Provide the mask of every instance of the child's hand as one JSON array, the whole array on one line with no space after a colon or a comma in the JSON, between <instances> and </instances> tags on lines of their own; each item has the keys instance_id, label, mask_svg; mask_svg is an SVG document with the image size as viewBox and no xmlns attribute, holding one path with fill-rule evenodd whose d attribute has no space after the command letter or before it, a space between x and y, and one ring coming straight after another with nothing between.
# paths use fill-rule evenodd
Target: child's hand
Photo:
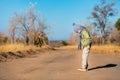
<instances>
[{"instance_id":1,"label":"child's hand","mask_svg":"<svg viewBox=\"0 0 120 80\"><path fill-rule=\"evenodd\" d=\"M90 49L90 45L88 45L87 48Z\"/></svg>"},{"instance_id":2,"label":"child's hand","mask_svg":"<svg viewBox=\"0 0 120 80\"><path fill-rule=\"evenodd\" d=\"M79 44L78 46L78 50L81 50L81 46Z\"/></svg>"}]
</instances>

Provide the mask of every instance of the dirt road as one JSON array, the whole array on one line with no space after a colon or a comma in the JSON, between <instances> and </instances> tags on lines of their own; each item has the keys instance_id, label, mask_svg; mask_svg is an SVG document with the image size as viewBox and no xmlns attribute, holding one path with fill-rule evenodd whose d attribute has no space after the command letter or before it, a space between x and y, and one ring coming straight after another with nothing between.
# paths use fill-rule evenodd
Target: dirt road
<instances>
[{"instance_id":1,"label":"dirt road","mask_svg":"<svg viewBox=\"0 0 120 80\"><path fill-rule=\"evenodd\" d=\"M0 80L120 80L120 58L118 58L111 56L100 54L91 53L89 57L89 71L85 72L81 72L77 70L81 65L81 52L76 50L72 50L58 49L60 50L50 51L40 52L39 54L33 55L32 56L27 58L17 59L8 62L4 62L0 63Z\"/></svg>"}]
</instances>

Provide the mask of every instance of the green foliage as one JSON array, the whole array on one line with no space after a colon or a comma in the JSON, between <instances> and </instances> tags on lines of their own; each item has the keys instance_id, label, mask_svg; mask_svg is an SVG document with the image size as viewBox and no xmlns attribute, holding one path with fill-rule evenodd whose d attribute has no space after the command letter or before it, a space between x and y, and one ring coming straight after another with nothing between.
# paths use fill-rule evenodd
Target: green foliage
<instances>
[{"instance_id":1,"label":"green foliage","mask_svg":"<svg viewBox=\"0 0 120 80\"><path fill-rule=\"evenodd\" d=\"M116 30L120 30L120 17L115 24L115 27L118 29Z\"/></svg>"}]
</instances>

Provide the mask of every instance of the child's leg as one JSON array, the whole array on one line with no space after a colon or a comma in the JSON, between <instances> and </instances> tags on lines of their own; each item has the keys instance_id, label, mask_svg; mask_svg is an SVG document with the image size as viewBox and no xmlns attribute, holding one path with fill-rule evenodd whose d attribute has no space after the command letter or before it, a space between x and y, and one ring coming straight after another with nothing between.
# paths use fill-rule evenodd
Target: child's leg
<instances>
[{"instance_id":1,"label":"child's leg","mask_svg":"<svg viewBox=\"0 0 120 80\"><path fill-rule=\"evenodd\" d=\"M83 68L87 69L88 65L88 56L90 51L90 47L88 46L83 49L82 58L82 68Z\"/></svg>"}]
</instances>

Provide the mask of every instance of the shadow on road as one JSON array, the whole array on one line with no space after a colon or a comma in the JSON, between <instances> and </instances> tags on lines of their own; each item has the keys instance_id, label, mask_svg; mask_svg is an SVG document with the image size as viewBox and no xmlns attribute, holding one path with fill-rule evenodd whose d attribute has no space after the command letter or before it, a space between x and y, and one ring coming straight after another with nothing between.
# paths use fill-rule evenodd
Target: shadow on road
<instances>
[{"instance_id":1,"label":"shadow on road","mask_svg":"<svg viewBox=\"0 0 120 80\"><path fill-rule=\"evenodd\" d=\"M89 69L89 71L92 70L104 68L108 68L115 67L118 65L116 64L108 64L106 65L94 67Z\"/></svg>"}]
</instances>

